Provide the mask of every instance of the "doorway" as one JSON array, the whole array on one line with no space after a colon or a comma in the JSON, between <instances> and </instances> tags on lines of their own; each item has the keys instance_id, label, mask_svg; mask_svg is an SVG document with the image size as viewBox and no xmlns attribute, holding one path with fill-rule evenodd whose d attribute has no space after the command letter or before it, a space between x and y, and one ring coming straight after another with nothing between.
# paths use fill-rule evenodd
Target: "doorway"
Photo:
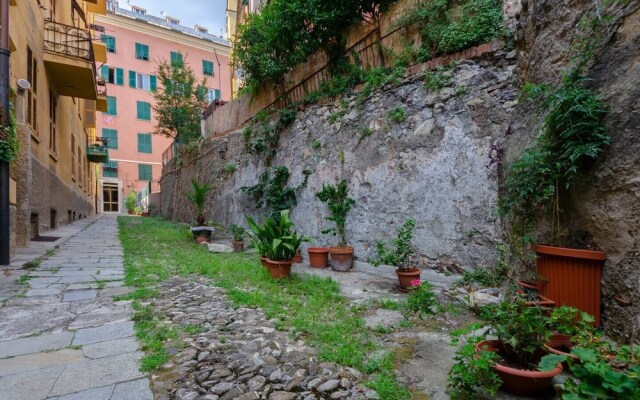
<instances>
[{"instance_id":1,"label":"doorway","mask_svg":"<svg viewBox=\"0 0 640 400\"><path fill-rule=\"evenodd\" d=\"M103 188L103 201L104 205L103 210L105 212L119 212L119 192L117 186L109 186L105 185Z\"/></svg>"}]
</instances>

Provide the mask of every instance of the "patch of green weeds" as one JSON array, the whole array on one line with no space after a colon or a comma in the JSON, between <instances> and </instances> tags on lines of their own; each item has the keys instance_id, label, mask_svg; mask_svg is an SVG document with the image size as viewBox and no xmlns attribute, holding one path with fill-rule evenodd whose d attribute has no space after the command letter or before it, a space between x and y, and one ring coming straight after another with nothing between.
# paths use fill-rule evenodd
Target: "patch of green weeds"
<instances>
[{"instance_id":1,"label":"patch of green weeds","mask_svg":"<svg viewBox=\"0 0 640 400\"><path fill-rule=\"evenodd\" d=\"M381 299L376 301L376 305L380 308L388 310L400 310L403 308L403 304L397 301L390 299Z\"/></svg>"},{"instance_id":2,"label":"patch of green weeds","mask_svg":"<svg viewBox=\"0 0 640 400\"><path fill-rule=\"evenodd\" d=\"M434 91L438 91L453 84L453 75L450 71L457 63L453 62L448 65L439 67L436 70L428 71L425 76L424 81L424 86L428 89Z\"/></svg>"},{"instance_id":3,"label":"patch of green weeds","mask_svg":"<svg viewBox=\"0 0 640 400\"><path fill-rule=\"evenodd\" d=\"M237 169L236 165L232 162L228 162L224 165L223 169L225 172L230 174L236 171Z\"/></svg>"},{"instance_id":4,"label":"patch of green weeds","mask_svg":"<svg viewBox=\"0 0 640 400\"><path fill-rule=\"evenodd\" d=\"M30 279L32 279L32 277L28 275L23 275L19 277L20 278L16 281L19 285L23 285L25 286L29 284Z\"/></svg>"},{"instance_id":5,"label":"patch of green weeds","mask_svg":"<svg viewBox=\"0 0 640 400\"><path fill-rule=\"evenodd\" d=\"M142 348L146 353L141 360L140 371L145 372L154 370L167 361L169 356L164 345L179 338L179 335L175 328L164 326L160 324L160 316L156 315L151 305L142 305L137 301L133 301L132 306L135 311L133 318L135 322L136 337L142 344Z\"/></svg>"},{"instance_id":6,"label":"patch of green weeds","mask_svg":"<svg viewBox=\"0 0 640 400\"><path fill-rule=\"evenodd\" d=\"M320 148L322 146L322 142L320 140L316 139L311 143L311 147L316 150Z\"/></svg>"},{"instance_id":7,"label":"patch of green weeds","mask_svg":"<svg viewBox=\"0 0 640 400\"><path fill-rule=\"evenodd\" d=\"M367 127L362 127L360 130L360 135L359 137L356 145L355 148L358 148L362 141L368 137L372 135L373 131L371 128Z\"/></svg>"},{"instance_id":8,"label":"patch of green weeds","mask_svg":"<svg viewBox=\"0 0 640 400\"><path fill-rule=\"evenodd\" d=\"M22 268L22 269L33 270L37 269L41 264L42 260L39 258L38 258L24 264Z\"/></svg>"},{"instance_id":9,"label":"patch of green weeds","mask_svg":"<svg viewBox=\"0 0 640 400\"><path fill-rule=\"evenodd\" d=\"M187 333L192 335L196 335L204 332L204 328L202 325L196 324L192 324L194 325L188 325L184 327L183 326L183 331Z\"/></svg>"},{"instance_id":10,"label":"patch of green weeds","mask_svg":"<svg viewBox=\"0 0 640 400\"><path fill-rule=\"evenodd\" d=\"M388 118L393 121L397 123L401 123L405 121L407 117L406 110L403 106L398 106L388 112Z\"/></svg>"}]
</instances>

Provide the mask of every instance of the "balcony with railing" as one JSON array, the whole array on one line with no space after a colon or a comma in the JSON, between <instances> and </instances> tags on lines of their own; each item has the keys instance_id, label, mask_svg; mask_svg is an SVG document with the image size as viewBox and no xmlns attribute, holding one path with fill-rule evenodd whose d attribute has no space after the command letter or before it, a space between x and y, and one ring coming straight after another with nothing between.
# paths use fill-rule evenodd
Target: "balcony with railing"
<instances>
[{"instance_id":1,"label":"balcony with railing","mask_svg":"<svg viewBox=\"0 0 640 400\"><path fill-rule=\"evenodd\" d=\"M97 96L96 81L96 69L91 34L89 30L67 25L54 21L46 20L44 24L44 57L45 67L49 71L58 94L65 96L96 100Z\"/></svg>"},{"instance_id":2,"label":"balcony with railing","mask_svg":"<svg viewBox=\"0 0 640 400\"><path fill-rule=\"evenodd\" d=\"M107 111L107 87L106 82L102 77L98 77L96 81L97 94L96 111L100 111L103 112Z\"/></svg>"},{"instance_id":3,"label":"balcony with railing","mask_svg":"<svg viewBox=\"0 0 640 400\"><path fill-rule=\"evenodd\" d=\"M89 143L87 147L87 157L88 161L95 163L104 163L109 161L108 140L105 138L96 138L96 140Z\"/></svg>"}]
</instances>

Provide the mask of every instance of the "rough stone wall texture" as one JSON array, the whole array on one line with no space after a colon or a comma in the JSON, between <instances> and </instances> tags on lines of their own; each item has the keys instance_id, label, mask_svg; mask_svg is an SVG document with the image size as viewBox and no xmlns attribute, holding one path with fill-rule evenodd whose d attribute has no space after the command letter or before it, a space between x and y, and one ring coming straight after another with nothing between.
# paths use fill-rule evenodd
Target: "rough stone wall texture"
<instances>
[{"instance_id":1,"label":"rough stone wall texture","mask_svg":"<svg viewBox=\"0 0 640 400\"><path fill-rule=\"evenodd\" d=\"M500 240L499 224L494 213L498 186L498 175L495 169L486 167L491 145L504 140L517 91L514 86L514 55L501 51L492 59L460 62L450 73L454 83L440 91L427 90L420 75L408 77L400 86L375 91L360 108L354 96L329 104L311 106L298 114L296 121L282 133L273 166L284 165L291 171L290 187L302 182L304 169L313 171L307 186L298 196L298 206L293 209L292 216L301 231L316 238L315 245L335 244L335 238L320 233L326 225L327 208L314 196L324 183L332 183L344 177L357 203L347 219L347 239L355 248L356 257L364 261L373 255L376 239L391 239L400 223L411 217L417 221L414 244L423 257L423 262L431 266L472 268L489 265L496 261L496 245ZM197 153L184 155L165 166L162 182L162 214L184 221L193 220L193 212L184 197L192 178L213 183L216 187L208 202L208 218L222 224L242 223L244 214L256 214L255 202L240 191L240 187L254 185L265 168L262 156L246 156L241 132L228 135L226 159L221 159L218 150L220 139L205 142ZM398 123L389 119L388 112L398 107L406 109L406 120ZM231 161L239 168L233 173L222 172L222 166ZM365 128L371 129L371 136L361 138ZM312 144L315 140L322 144L316 150Z\"/></svg>"},{"instance_id":2,"label":"rough stone wall texture","mask_svg":"<svg viewBox=\"0 0 640 400\"><path fill-rule=\"evenodd\" d=\"M30 213L36 213L39 215L38 222L40 234L51 229L51 210L56 210L56 226L64 225L73 221L68 218L68 211L75 212L76 219L86 216L91 215L95 213L94 206L92 200L86 196L81 195L70 188L45 166L33 157L31 161L32 175L32 184L30 187L30 201L29 205Z\"/></svg>"},{"instance_id":3,"label":"rough stone wall texture","mask_svg":"<svg viewBox=\"0 0 640 400\"><path fill-rule=\"evenodd\" d=\"M610 335L628 340L632 332L632 326L640 327L640 200L640 142L637 137L640 124L640 83L640 1L633 0L601 10L603 14L613 15L615 23L603 52L591 70L592 85L610 110L606 121L613 143L611 147L582 183L572 191L570 205L572 230L585 230L591 234L596 246L608 253L603 272L603 313L605 327ZM540 0L523 2L517 39L519 73L523 81L555 83L570 64L571 44L575 37L575 26L583 16L593 12L595 1L572 1ZM513 134L509 136L505 146L511 160L539 134L539 124L523 106L514 114Z\"/></svg>"},{"instance_id":4,"label":"rough stone wall texture","mask_svg":"<svg viewBox=\"0 0 640 400\"><path fill-rule=\"evenodd\" d=\"M19 142L19 155L10 165L10 175L16 182L16 220L11 231L15 236L16 244L19 247L25 247L29 245L31 236L30 233L30 210L29 206L30 194L30 188L32 184L31 155L31 130L24 124L18 122L17 127ZM22 109L17 107L18 111Z\"/></svg>"}]
</instances>

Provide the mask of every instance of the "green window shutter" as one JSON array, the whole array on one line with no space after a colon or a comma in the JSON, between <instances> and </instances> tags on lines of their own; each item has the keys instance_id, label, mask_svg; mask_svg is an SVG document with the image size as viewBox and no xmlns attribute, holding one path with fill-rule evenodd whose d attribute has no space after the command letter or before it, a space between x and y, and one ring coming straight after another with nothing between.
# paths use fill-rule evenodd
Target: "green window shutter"
<instances>
[{"instance_id":1,"label":"green window shutter","mask_svg":"<svg viewBox=\"0 0 640 400\"><path fill-rule=\"evenodd\" d=\"M221 91L218 89L214 89L215 97L216 100L220 100L221 98Z\"/></svg>"},{"instance_id":2,"label":"green window shutter","mask_svg":"<svg viewBox=\"0 0 640 400\"><path fill-rule=\"evenodd\" d=\"M148 61L149 59L149 46L140 43L136 43L135 46L135 55L136 59Z\"/></svg>"},{"instance_id":3,"label":"green window shutter","mask_svg":"<svg viewBox=\"0 0 640 400\"><path fill-rule=\"evenodd\" d=\"M183 65L183 57L181 53L177 52L171 52L170 54L171 60L171 64L174 64Z\"/></svg>"},{"instance_id":4,"label":"green window shutter","mask_svg":"<svg viewBox=\"0 0 640 400\"><path fill-rule=\"evenodd\" d=\"M138 165L139 173L139 180L150 181L152 180L152 166L150 165L144 164L140 164Z\"/></svg>"},{"instance_id":5,"label":"green window shutter","mask_svg":"<svg viewBox=\"0 0 640 400\"><path fill-rule=\"evenodd\" d=\"M106 163L103 163L103 176L106 177L113 178L117 178L118 176L118 162L114 161L110 161Z\"/></svg>"},{"instance_id":6,"label":"green window shutter","mask_svg":"<svg viewBox=\"0 0 640 400\"><path fill-rule=\"evenodd\" d=\"M118 147L118 134L117 130L113 129L102 128L102 138L104 138L108 140L107 147L113 149L117 149Z\"/></svg>"},{"instance_id":7,"label":"green window shutter","mask_svg":"<svg viewBox=\"0 0 640 400\"><path fill-rule=\"evenodd\" d=\"M151 107L150 103L139 101L137 101L137 118L141 120L151 120Z\"/></svg>"},{"instance_id":8,"label":"green window shutter","mask_svg":"<svg viewBox=\"0 0 640 400\"><path fill-rule=\"evenodd\" d=\"M115 53L116 51L116 38L112 36L106 35L102 34L104 35L101 35L101 41L105 43L105 46L108 52Z\"/></svg>"},{"instance_id":9,"label":"green window shutter","mask_svg":"<svg viewBox=\"0 0 640 400\"><path fill-rule=\"evenodd\" d=\"M103 80L108 81L109 75L109 68L107 65L103 65L100 69L101 77Z\"/></svg>"},{"instance_id":10,"label":"green window shutter","mask_svg":"<svg viewBox=\"0 0 640 400\"><path fill-rule=\"evenodd\" d=\"M213 76L214 74L214 66L213 62L205 60L202 61L203 67L203 73L204 75Z\"/></svg>"},{"instance_id":11,"label":"green window shutter","mask_svg":"<svg viewBox=\"0 0 640 400\"><path fill-rule=\"evenodd\" d=\"M129 73L129 86L132 88L136 88L136 72L130 70Z\"/></svg>"},{"instance_id":12,"label":"green window shutter","mask_svg":"<svg viewBox=\"0 0 640 400\"><path fill-rule=\"evenodd\" d=\"M150 90L153 92L157 91L157 79L156 75L150 75Z\"/></svg>"},{"instance_id":13,"label":"green window shutter","mask_svg":"<svg viewBox=\"0 0 640 400\"><path fill-rule=\"evenodd\" d=\"M107 96L107 109L106 114L111 115L117 115L117 101L116 97L111 96Z\"/></svg>"},{"instance_id":14,"label":"green window shutter","mask_svg":"<svg viewBox=\"0 0 640 400\"><path fill-rule=\"evenodd\" d=\"M124 70L121 68L116 68L116 84L119 85L123 85L124 80L123 76L124 74Z\"/></svg>"},{"instance_id":15,"label":"green window shutter","mask_svg":"<svg viewBox=\"0 0 640 400\"><path fill-rule=\"evenodd\" d=\"M143 153L152 153L151 134L138 133L138 152Z\"/></svg>"}]
</instances>

